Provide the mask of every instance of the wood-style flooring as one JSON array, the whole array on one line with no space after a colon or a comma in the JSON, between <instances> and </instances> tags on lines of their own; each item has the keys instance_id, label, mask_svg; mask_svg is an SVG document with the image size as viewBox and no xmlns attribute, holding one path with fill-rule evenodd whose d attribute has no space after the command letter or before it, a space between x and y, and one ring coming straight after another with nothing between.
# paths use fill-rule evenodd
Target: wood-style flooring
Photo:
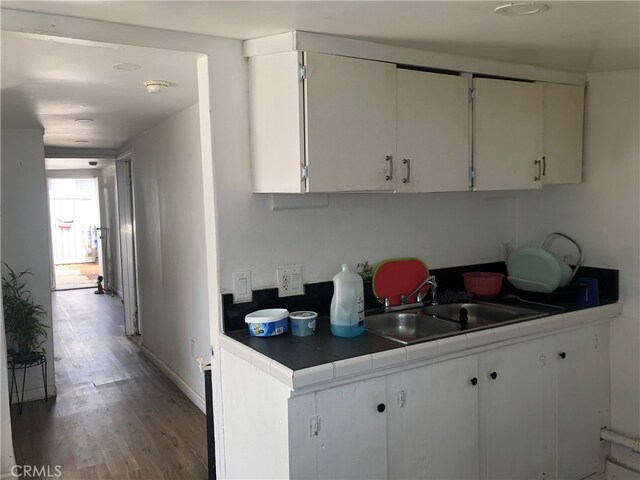
<instances>
[{"instance_id":1,"label":"wood-style flooring","mask_svg":"<svg viewBox=\"0 0 640 480\"><path fill-rule=\"evenodd\" d=\"M57 397L25 403L22 416L18 414L16 405L12 409L12 424L16 461L22 465L50 466L61 465L63 479L207 479L206 419L203 413L188 400L186 396L141 354L136 344L124 336L122 304L119 298L106 295L94 295L93 290L71 290L53 293L54 341Z\"/></svg>"}]
</instances>

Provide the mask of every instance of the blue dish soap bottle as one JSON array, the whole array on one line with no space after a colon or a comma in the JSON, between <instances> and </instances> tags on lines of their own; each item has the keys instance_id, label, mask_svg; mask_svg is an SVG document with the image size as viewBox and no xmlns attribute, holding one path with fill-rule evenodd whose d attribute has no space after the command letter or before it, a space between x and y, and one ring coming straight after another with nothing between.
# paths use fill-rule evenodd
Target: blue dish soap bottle
<instances>
[{"instance_id":1,"label":"blue dish soap bottle","mask_svg":"<svg viewBox=\"0 0 640 480\"><path fill-rule=\"evenodd\" d=\"M342 271L333 277L334 288L334 292L331 303L330 314L330 321L331 331L333 335L343 337L354 337L360 335L364 332L364 295L363 282L361 276L356 273L350 271L348 265L342 264Z\"/></svg>"}]
</instances>

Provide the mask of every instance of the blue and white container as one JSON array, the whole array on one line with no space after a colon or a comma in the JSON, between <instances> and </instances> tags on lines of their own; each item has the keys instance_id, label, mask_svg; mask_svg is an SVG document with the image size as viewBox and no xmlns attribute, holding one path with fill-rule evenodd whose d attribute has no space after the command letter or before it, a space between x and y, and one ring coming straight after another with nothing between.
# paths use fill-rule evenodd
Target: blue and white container
<instances>
[{"instance_id":1,"label":"blue and white container","mask_svg":"<svg viewBox=\"0 0 640 480\"><path fill-rule=\"evenodd\" d=\"M297 336L306 336L314 334L316 325L317 313L310 311L297 311L290 314L291 327L292 335Z\"/></svg>"},{"instance_id":2,"label":"blue and white container","mask_svg":"<svg viewBox=\"0 0 640 480\"><path fill-rule=\"evenodd\" d=\"M245 321L248 325L249 331L251 336L264 337L279 335L288 331L289 329L288 325L289 313L287 309L265 309L253 312L245 316Z\"/></svg>"}]
</instances>

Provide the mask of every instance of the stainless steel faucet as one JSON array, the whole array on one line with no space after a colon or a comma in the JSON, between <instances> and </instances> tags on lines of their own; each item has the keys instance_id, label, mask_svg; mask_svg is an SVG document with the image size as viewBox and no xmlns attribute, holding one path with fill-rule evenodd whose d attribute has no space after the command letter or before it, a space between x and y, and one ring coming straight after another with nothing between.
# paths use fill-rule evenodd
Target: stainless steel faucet
<instances>
[{"instance_id":1,"label":"stainless steel faucet","mask_svg":"<svg viewBox=\"0 0 640 480\"><path fill-rule=\"evenodd\" d=\"M418 294L416 301L419 304L423 303L422 293L421 291L426 284L430 287L431 295L431 305L437 305L437 285L436 280L434 274L424 279L410 294L406 295L401 295L400 299L402 305L407 305L408 300L415 295Z\"/></svg>"}]
</instances>

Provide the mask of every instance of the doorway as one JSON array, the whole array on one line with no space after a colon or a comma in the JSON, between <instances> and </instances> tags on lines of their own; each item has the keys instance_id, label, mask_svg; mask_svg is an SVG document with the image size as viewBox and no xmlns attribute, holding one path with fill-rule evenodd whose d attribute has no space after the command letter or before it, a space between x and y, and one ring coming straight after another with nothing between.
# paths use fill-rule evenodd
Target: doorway
<instances>
[{"instance_id":1,"label":"doorway","mask_svg":"<svg viewBox=\"0 0 640 480\"><path fill-rule=\"evenodd\" d=\"M51 235L55 282L54 290L64 290L95 287L103 269L102 246L100 230L100 207L98 191L98 183L96 178L49 178L48 182Z\"/></svg>"}]
</instances>

